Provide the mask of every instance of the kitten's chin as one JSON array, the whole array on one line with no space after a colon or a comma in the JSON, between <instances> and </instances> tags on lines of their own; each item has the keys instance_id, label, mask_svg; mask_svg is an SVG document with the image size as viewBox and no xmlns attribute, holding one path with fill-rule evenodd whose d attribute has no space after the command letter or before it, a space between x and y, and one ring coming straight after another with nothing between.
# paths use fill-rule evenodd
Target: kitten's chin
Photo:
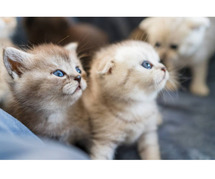
<instances>
[{"instance_id":1,"label":"kitten's chin","mask_svg":"<svg viewBox=\"0 0 215 179\"><path fill-rule=\"evenodd\" d=\"M67 94L65 95L64 93L64 100L63 100L65 104L65 101L67 101L68 105L71 105L77 101L82 95L82 90L78 90L72 94Z\"/></svg>"},{"instance_id":2,"label":"kitten's chin","mask_svg":"<svg viewBox=\"0 0 215 179\"><path fill-rule=\"evenodd\" d=\"M74 91L69 91L68 93L64 93L65 95L73 97L74 96L81 96L82 94L82 89L79 85Z\"/></svg>"},{"instance_id":3,"label":"kitten's chin","mask_svg":"<svg viewBox=\"0 0 215 179\"><path fill-rule=\"evenodd\" d=\"M68 84L64 86L63 90L63 94L68 95L74 95L74 94L79 92L83 90L82 89L81 85L78 85L80 84L73 86L75 85Z\"/></svg>"},{"instance_id":4,"label":"kitten's chin","mask_svg":"<svg viewBox=\"0 0 215 179\"><path fill-rule=\"evenodd\" d=\"M169 76L168 71L166 74L165 72L163 76L158 82L157 81L155 86L158 91L162 90L165 86L168 79L169 79Z\"/></svg>"}]
</instances>

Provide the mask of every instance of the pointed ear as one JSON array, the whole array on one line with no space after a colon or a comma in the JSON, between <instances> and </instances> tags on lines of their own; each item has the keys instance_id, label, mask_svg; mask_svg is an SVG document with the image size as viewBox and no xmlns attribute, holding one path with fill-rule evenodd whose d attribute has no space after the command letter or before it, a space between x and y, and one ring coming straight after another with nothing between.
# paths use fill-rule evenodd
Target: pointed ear
<instances>
[{"instance_id":1,"label":"pointed ear","mask_svg":"<svg viewBox=\"0 0 215 179\"><path fill-rule=\"evenodd\" d=\"M152 17L151 18L147 18L141 21L139 25L139 28L144 31L147 31L149 27L150 28L154 23L157 23L155 22L156 20L156 19Z\"/></svg>"},{"instance_id":2,"label":"pointed ear","mask_svg":"<svg viewBox=\"0 0 215 179\"><path fill-rule=\"evenodd\" d=\"M23 51L16 49L12 47L8 47L3 50L3 58L4 64L10 76L14 79L19 78L24 72L27 68L27 66L31 60L32 59L32 55Z\"/></svg>"},{"instance_id":3,"label":"pointed ear","mask_svg":"<svg viewBox=\"0 0 215 179\"><path fill-rule=\"evenodd\" d=\"M114 62L113 61L109 61L100 65L97 73L101 75L110 74L112 73L112 69L114 66Z\"/></svg>"},{"instance_id":4,"label":"pointed ear","mask_svg":"<svg viewBox=\"0 0 215 179\"><path fill-rule=\"evenodd\" d=\"M207 28L210 26L210 22L209 18L199 17L192 17L194 18L189 18L187 19L188 25L190 28L194 30L202 27Z\"/></svg>"},{"instance_id":5,"label":"pointed ear","mask_svg":"<svg viewBox=\"0 0 215 179\"><path fill-rule=\"evenodd\" d=\"M77 50L78 44L77 42L74 42L70 43L63 47L67 50L70 51L72 51L73 52Z\"/></svg>"},{"instance_id":6,"label":"pointed ear","mask_svg":"<svg viewBox=\"0 0 215 179\"><path fill-rule=\"evenodd\" d=\"M129 37L130 39L137 40L141 40L147 42L148 42L148 37L147 33L145 29L141 29L138 27L132 31Z\"/></svg>"}]
</instances>

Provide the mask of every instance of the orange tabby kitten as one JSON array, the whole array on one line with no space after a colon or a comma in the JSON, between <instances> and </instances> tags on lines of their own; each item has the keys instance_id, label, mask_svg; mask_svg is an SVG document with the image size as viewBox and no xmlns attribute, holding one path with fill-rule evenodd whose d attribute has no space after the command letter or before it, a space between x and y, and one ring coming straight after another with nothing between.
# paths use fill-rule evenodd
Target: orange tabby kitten
<instances>
[{"instance_id":1,"label":"orange tabby kitten","mask_svg":"<svg viewBox=\"0 0 215 179\"><path fill-rule=\"evenodd\" d=\"M89 86L79 101L74 106L80 103L84 104L86 110L85 115L82 119L89 115L92 139L91 154L92 159L113 159L115 150L119 145L126 144L131 144L138 140L138 149L142 159L158 159L160 158L157 134L157 125L161 118L155 99L159 91L163 89L169 76L169 75L165 68L159 61L159 56L151 46L144 42L131 40L109 46L98 51L95 56L92 63L90 77Z\"/></svg>"},{"instance_id":2,"label":"orange tabby kitten","mask_svg":"<svg viewBox=\"0 0 215 179\"><path fill-rule=\"evenodd\" d=\"M11 114L18 119L35 133L42 136L58 138L69 143L75 135L84 134L88 129L83 129L81 122L72 120L74 119L69 117L68 110L81 96L83 91L86 88L85 73L82 68L82 66L76 54L77 43L71 43L64 48L56 45L50 44L41 45L26 52L10 47L6 48L4 51L4 63L8 73L12 80L8 82L12 93L12 98L7 106L6 110Z\"/></svg>"}]
</instances>

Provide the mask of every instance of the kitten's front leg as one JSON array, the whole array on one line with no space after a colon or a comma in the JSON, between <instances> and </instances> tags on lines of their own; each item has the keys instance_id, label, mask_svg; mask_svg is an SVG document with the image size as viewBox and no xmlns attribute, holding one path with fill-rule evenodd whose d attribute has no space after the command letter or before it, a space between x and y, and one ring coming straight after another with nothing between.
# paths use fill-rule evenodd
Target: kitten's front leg
<instances>
[{"instance_id":1,"label":"kitten's front leg","mask_svg":"<svg viewBox=\"0 0 215 179\"><path fill-rule=\"evenodd\" d=\"M202 96L205 96L209 94L209 89L206 83L208 68L208 60L204 60L206 61L202 61L201 63L195 64L191 67L192 71L192 80L190 88L191 92L194 94Z\"/></svg>"},{"instance_id":2,"label":"kitten's front leg","mask_svg":"<svg viewBox=\"0 0 215 179\"><path fill-rule=\"evenodd\" d=\"M146 133L142 134L142 135L138 141L138 151L141 158L141 159L154 160L158 160L160 159L160 155L158 139L157 132L155 129L154 131L150 131Z\"/></svg>"},{"instance_id":3,"label":"kitten's front leg","mask_svg":"<svg viewBox=\"0 0 215 179\"><path fill-rule=\"evenodd\" d=\"M102 141L95 141L94 139L93 144L91 148L91 159L98 160L109 160L113 159L114 155L117 145L116 143L110 141L108 142L103 142L106 140Z\"/></svg>"}]
</instances>

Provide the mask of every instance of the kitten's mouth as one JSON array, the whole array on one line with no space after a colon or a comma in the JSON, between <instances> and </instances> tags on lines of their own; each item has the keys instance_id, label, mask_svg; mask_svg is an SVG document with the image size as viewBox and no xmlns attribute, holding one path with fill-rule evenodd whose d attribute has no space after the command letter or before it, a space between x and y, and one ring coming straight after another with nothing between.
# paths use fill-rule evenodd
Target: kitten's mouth
<instances>
[{"instance_id":1,"label":"kitten's mouth","mask_svg":"<svg viewBox=\"0 0 215 179\"><path fill-rule=\"evenodd\" d=\"M78 85L74 90L68 89L65 90L64 94L66 95L73 96L74 94L82 91L82 89L81 85Z\"/></svg>"},{"instance_id":2,"label":"kitten's mouth","mask_svg":"<svg viewBox=\"0 0 215 179\"><path fill-rule=\"evenodd\" d=\"M82 89L80 85L79 85L73 93L73 94Z\"/></svg>"},{"instance_id":3,"label":"kitten's mouth","mask_svg":"<svg viewBox=\"0 0 215 179\"><path fill-rule=\"evenodd\" d=\"M167 74L166 76L166 73L164 73L163 78L157 83L159 84L163 82L166 78Z\"/></svg>"}]
</instances>

